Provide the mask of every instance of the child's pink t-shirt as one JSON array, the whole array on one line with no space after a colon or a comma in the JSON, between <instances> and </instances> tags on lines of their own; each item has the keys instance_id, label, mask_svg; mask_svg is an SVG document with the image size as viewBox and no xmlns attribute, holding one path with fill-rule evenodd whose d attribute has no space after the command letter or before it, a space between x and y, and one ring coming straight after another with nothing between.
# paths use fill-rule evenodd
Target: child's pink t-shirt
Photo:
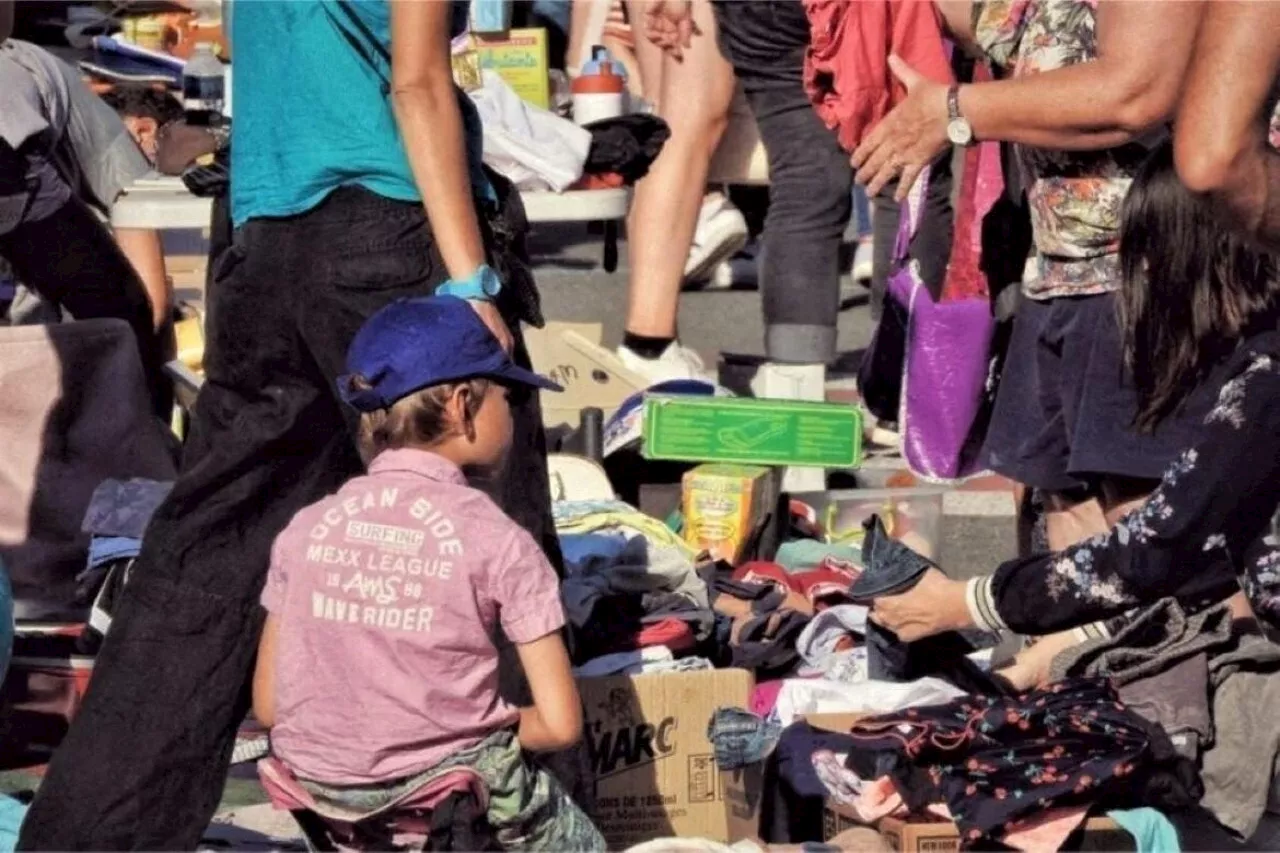
<instances>
[{"instance_id":1,"label":"child's pink t-shirt","mask_svg":"<svg viewBox=\"0 0 1280 853\"><path fill-rule=\"evenodd\" d=\"M498 698L498 653L493 641L496 625L515 643L530 642L560 629L565 623L555 572L534 539L501 511L487 495L469 486L459 468L436 454L415 450L394 450L378 455L366 476L353 479L333 495L300 511L276 540L262 603L279 621L276 667L276 723L271 732L273 752L301 778L337 785L358 785L388 781L416 774L518 719L517 709Z\"/></svg>"}]
</instances>

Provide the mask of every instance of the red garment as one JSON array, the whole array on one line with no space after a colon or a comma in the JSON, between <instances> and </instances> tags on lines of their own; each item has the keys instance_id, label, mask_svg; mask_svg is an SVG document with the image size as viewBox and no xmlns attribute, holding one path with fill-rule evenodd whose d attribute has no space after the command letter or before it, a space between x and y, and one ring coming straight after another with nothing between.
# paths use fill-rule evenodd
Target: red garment
<instances>
[{"instance_id":1,"label":"red garment","mask_svg":"<svg viewBox=\"0 0 1280 853\"><path fill-rule=\"evenodd\" d=\"M788 599L782 606L808 613L833 603L845 603L849 602L848 589L861 573L858 569L833 558L827 558L819 568L803 572L791 573L776 563L758 561L745 563L734 572L733 580L748 583L770 585L788 595Z\"/></svg>"},{"instance_id":2,"label":"red garment","mask_svg":"<svg viewBox=\"0 0 1280 853\"><path fill-rule=\"evenodd\" d=\"M953 77L937 14L932 0L803 0L811 31L811 44L805 57L805 88L816 111L828 128L836 130L841 146L851 152L868 132L905 96L905 88L893 76L888 65L889 54L896 54L924 76L940 83L951 84Z\"/></svg>"},{"instance_id":3,"label":"red garment","mask_svg":"<svg viewBox=\"0 0 1280 853\"><path fill-rule=\"evenodd\" d=\"M634 643L630 648L640 648L659 645L668 647L673 653L691 650L696 644L696 639L687 621L670 618L648 624L635 636Z\"/></svg>"}]
</instances>

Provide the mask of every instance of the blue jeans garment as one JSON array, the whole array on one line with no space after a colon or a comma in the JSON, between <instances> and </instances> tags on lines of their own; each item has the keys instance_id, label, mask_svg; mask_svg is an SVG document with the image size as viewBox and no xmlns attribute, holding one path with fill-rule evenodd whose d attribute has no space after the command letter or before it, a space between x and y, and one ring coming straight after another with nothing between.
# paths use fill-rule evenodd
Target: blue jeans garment
<instances>
[{"instance_id":1,"label":"blue jeans garment","mask_svg":"<svg viewBox=\"0 0 1280 853\"><path fill-rule=\"evenodd\" d=\"M782 734L781 725L743 709L730 707L715 710L709 723L707 737L714 747L716 766L722 770L736 770L763 761L773 750Z\"/></svg>"},{"instance_id":2,"label":"blue jeans garment","mask_svg":"<svg viewBox=\"0 0 1280 853\"><path fill-rule=\"evenodd\" d=\"M949 632L905 644L892 632L872 622L867 622L866 633L869 677L874 680L905 682L929 676L939 677L966 691L980 695L999 696L1012 692L1005 681L988 673L966 656L975 648L959 633ZM850 589L850 596L862 603L883 596L900 594L912 588L933 564L898 541L889 537L878 515L865 522L866 534L863 546L864 573Z\"/></svg>"},{"instance_id":3,"label":"blue jeans garment","mask_svg":"<svg viewBox=\"0 0 1280 853\"><path fill-rule=\"evenodd\" d=\"M883 596L901 593L913 586L928 569L934 567L933 563L888 535L878 514L864 521L865 535L862 552L863 573L848 590L854 600L862 602Z\"/></svg>"}]
</instances>

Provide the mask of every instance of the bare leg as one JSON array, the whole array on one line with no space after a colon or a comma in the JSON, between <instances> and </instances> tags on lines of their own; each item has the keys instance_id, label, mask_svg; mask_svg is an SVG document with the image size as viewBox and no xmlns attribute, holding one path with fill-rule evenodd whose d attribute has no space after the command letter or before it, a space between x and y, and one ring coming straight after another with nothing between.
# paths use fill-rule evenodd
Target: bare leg
<instances>
[{"instance_id":1,"label":"bare leg","mask_svg":"<svg viewBox=\"0 0 1280 853\"><path fill-rule=\"evenodd\" d=\"M702 200L710 161L726 125L734 87L733 69L720 53L715 38L715 20L709 0L694 0L693 11L697 32L681 63L661 56L660 85L650 86L656 49L642 31L645 2L638 0L630 5L632 24L637 27L636 44L646 97L657 102L658 114L668 122L672 134L647 176L637 184L629 225L630 277L627 332L650 337L674 337L680 290Z\"/></svg>"}]
</instances>

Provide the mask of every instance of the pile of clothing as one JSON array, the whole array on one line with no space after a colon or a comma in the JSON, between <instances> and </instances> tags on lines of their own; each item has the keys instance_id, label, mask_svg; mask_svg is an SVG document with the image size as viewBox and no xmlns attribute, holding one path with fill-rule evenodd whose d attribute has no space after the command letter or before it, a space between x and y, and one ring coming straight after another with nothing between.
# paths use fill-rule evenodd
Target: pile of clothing
<instances>
[{"instance_id":1,"label":"pile of clothing","mask_svg":"<svg viewBox=\"0 0 1280 853\"><path fill-rule=\"evenodd\" d=\"M578 675L642 674L726 667L748 668L758 679L749 707L720 709L707 732L721 770L763 764L762 839L772 843L820 841L824 808L834 800L869 826L884 817L930 816L955 822L964 847L996 842L1021 850L1058 849L1093 814L1105 813L1137 838L1140 850L1177 850L1179 834L1165 815L1200 815L1238 840L1261 836L1273 798L1273 762L1255 759L1280 753L1280 647L1239 629L1225 605L1189 614L1171 599L1126 619L1124 629L1065 651L1054 661L1054 685L1020 693L990 668L994 637L953 632L906 644L867 619L875 599L908 591L934 564L889 535L877 517L866 522L856 551L792 535L776 559L720 563L694 551L678 534L678 518L666 525L617 500L557 504L556 521L567 566L562 595L571 625ZM821 728L811 715L834 712L858 715L838 732Z\"/></svg>"},{"instance_id":2,"label":"pile of clothing","mask_svg":"<svg viewBox=\"0 0 1280 853\"><path fill-rule=\"evenodd\" d=\"M828 674L851 683L865 679L866 660L862 642L867 626L867 607L853 603L849 590L862 574L858 563L827 554L814 565L751 561L735 566L695 552L675 530L620 501L557 502L555 518L566 567L561 594L571 627L578 675L634 674L729 667L749 669L761 680Z\"/></svg>"}]
</instances>

